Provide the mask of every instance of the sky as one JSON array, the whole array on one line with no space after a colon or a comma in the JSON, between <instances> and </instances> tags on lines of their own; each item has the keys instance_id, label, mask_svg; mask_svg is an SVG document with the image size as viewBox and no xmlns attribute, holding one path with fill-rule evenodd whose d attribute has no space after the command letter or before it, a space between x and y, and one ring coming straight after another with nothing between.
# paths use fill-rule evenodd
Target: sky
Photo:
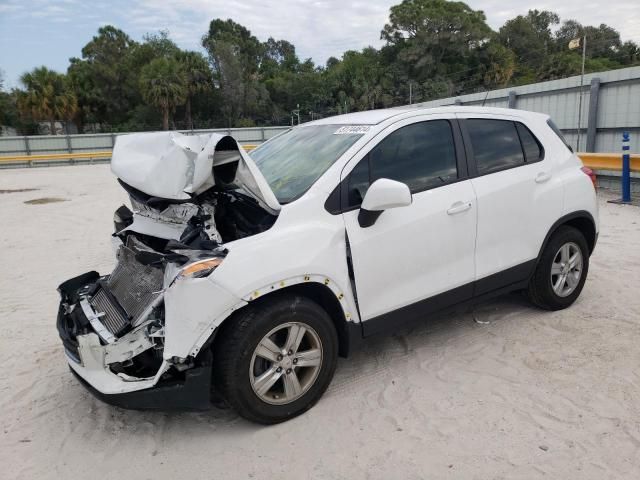
<instances>
[{"instance_id":1,"label":"sky","mask_svg":"<svg viewBox=\"0 0 640 480\"><path fill-rule=\"evenodd\" d=\"M96 0L0 0L0 65L7 88L17 87L22 73L42 64L64 73L72 56L80 57L82 47L93 37L100 26L111 24L124 31L137 41L146 33L168 30L171 38L182 48L202 51L200 40L212 18L230 18L246 27L263 42L269 37L288 40L295 45L300 59L311 58L318 64L324 64L330 56L340 57L345 50L381 46L380 31L388 19L389 8L402 0ZM619 30L623 40L633 40L640 44L640 11L637 0L553 0L523 2L519 0L467 0L467 4L474 9L484 11L489 25L496 30L507 20L534 8L551 10L559 14L562 19L574 19L585 25L607 24Z\"/></svg>"}]
</instances>

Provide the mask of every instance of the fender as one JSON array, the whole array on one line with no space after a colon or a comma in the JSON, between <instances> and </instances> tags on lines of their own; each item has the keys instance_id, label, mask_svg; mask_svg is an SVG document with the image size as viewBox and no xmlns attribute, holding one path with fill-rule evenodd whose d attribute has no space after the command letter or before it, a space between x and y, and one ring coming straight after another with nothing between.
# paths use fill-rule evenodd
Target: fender
<instances>
[{"instance_id":1,"label":"fender","mask_svg":"<svg viewBox=\"0 0 640 480\"><path fill-rule=\"evenodd\" d=\"M328 276L316 274L305 274L291 277L265 285L262 287L246 294L241 297L243 301L248 303L269 294L290 286L308 283L314 283L321 284L329 288L336 298L342 309L344 317L347 322L359 323L360 319L355 304L349 292L339 286L340 285Z\"/></svg>"},{"instance_id":2,"label":"fender","mask_svg":"<svg viewBox=\"0 0 640 480\"><path fill-rule=\"evenodd\" d=\"M588 211L580 210L581 211L576 211L563 216L556 221L551 227L547 233L541 246L536 261L536 267L541 257L543 252L547 245L552 234L561 226L574 220L581 219L588 220L592 226L595 233L595 236L591 245L590 243L590 254L593 252L597 239L598 234L595 221L592 215ZM587 242L591 243L588 238L587 237Z\"/></svg>"},{"instance_id":3,"label":"fender","mask_svg":"<svg viewBox=\"0 0 640 480\"><path fill-rule=\"evenodd\" d=\"M308 284L322 285L332 293L341 310L343 326L337 325L340 341L340 355L344 357L348 356L349 352L355 349L362 337L360 318L354 301L349 291L344 290L332 279L326 275L312 274L306 274L286 278L263 286L242 296L237 303L231 306L213 320L190 348L189 355L195 357L213 343L221 325L234 313L242 309L256 300L297 285Z\"/></svg>"},{"instance_id":4,"label":"fender","mask_svg":"<svg viewBox=\"0 0 640 480\"><path fill-rule=\"evenodd\" d=\"M347 285L344 289L329 276L317 274L304 274L291 277L265 285L254 291L246 293L242 298L244 304L241 308L257 300L282 291L297 291L302 295L308 295L322 306L331 318L338 334L339 344L339 355L344 358L348 357L358 346L363 338L362 325L355 298ZM301 292L299 288L314 286L318 288ZM215 341L212 337L211 342Z\"/></svg>"}]
</instances>

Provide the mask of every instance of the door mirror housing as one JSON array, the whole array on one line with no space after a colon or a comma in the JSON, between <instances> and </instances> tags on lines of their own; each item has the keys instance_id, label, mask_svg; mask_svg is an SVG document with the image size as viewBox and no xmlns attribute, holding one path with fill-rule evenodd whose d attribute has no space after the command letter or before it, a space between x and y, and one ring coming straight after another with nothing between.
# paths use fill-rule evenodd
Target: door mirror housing
<instances>
[{"instance_id":1,"label":"door mirror housing","mask_svg":"<svg viewBox=\"0 0 640 480\"><path fill-rule=\"evenodd\" d=\"M384 178L381 178L372 183L368 189L363 200L358 217L359 224L363 228L372 226L383 211L389 209L406 206L412 204L412 197L408 186L401 182Z\"/></svg>"}]
</instances>

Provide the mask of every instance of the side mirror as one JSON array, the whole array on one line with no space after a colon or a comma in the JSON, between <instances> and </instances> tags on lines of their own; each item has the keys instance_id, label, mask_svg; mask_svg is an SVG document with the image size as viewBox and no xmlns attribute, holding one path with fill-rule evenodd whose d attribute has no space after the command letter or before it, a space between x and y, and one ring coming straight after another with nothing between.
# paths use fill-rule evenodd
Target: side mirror
<instances>
[{"instance_id":1,"label":"side mirror","mask_svg":"<svg viewBox=\"0 0 640 480\"><path fill-rule=\"evenodd\" d=\"M359 225L363 228L369 227L373 225L384 210L410 205L412 202L412 197L408 186L403 183L385 178L381 178L372 183L366 193L361 206L358 217Z\"/></svg>"}]
</instances>

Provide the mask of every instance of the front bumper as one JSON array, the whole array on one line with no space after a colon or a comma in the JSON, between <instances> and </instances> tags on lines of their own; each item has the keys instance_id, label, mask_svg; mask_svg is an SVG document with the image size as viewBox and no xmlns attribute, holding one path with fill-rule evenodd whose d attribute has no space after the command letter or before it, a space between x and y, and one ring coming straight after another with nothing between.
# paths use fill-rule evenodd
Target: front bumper
<instances>
[{"instance_id":1,"label":"front bumper","mask_svg":"<svg viewBox=\"0 0 640 480\"><path fill-rule=\"evenodd\" d=\"M208 359L203 365L186 371L183 379L176 379L164 381L145 389L119 393L106 394L98 390L82 377L77 368L69 361L70 369L82 385L98 399L108 404L127 409L144 410L159 410L163 411L174 410L208 410L211 406L211 353L208 353Z\"/></svg>"},{"instance_id":2,"label":"front bumper","mask_svg":"<svg viewBox=\"0 0 640 480\"><path fill-rule=\"evenodd\" d=\"M90 272L64 282L59 288L62 297L57 318L57 328L64 347L69 366L73 373L90 392L107 403L125 408L171 410L202 410L210 407L211 381L211 351L205 348L199 355L190 359L188 367L180 368L161 356L161 351L155 353L153 339L149 337L147 327L142 325L117 338L105 339L95 324L101 320L88 305L86 295L100 278L97 272ZM141 363L142 358L154 360L148 366L135 375L120 365Z\"/></svg>"}]
</instances>

